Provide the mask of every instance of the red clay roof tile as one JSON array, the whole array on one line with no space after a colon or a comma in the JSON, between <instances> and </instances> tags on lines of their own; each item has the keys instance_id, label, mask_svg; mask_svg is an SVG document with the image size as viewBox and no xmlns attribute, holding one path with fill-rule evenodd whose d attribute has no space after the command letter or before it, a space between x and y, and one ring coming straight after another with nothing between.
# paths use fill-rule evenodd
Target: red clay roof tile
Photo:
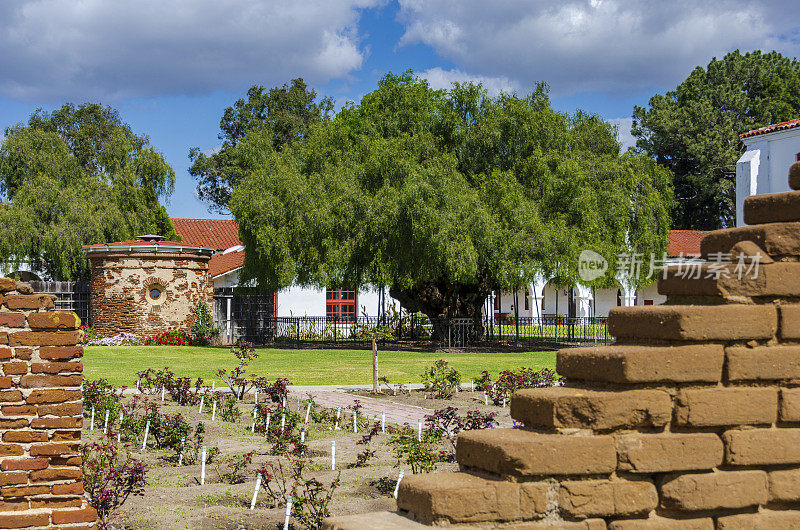
<instances>
[{"instance_id":1,"label":"red clay roof tile","mask_svg":"<svg viewBox=\"0 0 800 530\"><path fill-rule=\"evenodd\" d=\"M800 127L800 119L794 119L788 121L782 122L746 132L739 135L740 139L767 134L778 131Z\"/></svg>"},{"instance_id":2,"label":"red clay roof tile","mask_svg":"<svg viewBox=\"0 0 800 530\"><path fill-rule=\"evenodd\" d=\"M242 249L239 251L232 252L225 254L218 254L213 256L209 261L209 275L213 278L232 271L242 267L244 263L245 253Z\"/></svg>"},{"instance_id":3,"label":"red clay roof tile","mask_svg":"<svg viewBox=\"0 0 800 530\"><path fill-rule=\"evenodd\" d=\"M693 230L670 230L669 235L669 242L667 251L668 257L691 256L700 256L700 243L703 237L709 233L709 231Z\"/></svg>"},{"instance_id":4,"label":"red clay roof tile","mask_svg":"<svg viewBox=\"0 0 800 530\"><path fill-rule=\"evenodd\" d=\"M238 236L238 226L234 220L226 219L206 219L172 218L176 233L182 236L184 244L196 245L218 250L223 250L242 244Z\"/></svg>"}]
</instances>

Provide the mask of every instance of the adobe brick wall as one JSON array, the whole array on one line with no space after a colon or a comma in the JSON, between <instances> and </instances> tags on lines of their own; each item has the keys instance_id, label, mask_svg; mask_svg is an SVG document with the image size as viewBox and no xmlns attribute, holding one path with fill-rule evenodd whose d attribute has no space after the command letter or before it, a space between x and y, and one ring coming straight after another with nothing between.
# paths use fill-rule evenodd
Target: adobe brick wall
<instances>
[{"instance_id":1,"label":"adobe brick wall","mask_svg":"<svg viewBox=\"0 0 800 530\"><path fill-rule=\"evenodd\" d=\"M210 307L213 302L213 284L208 273L209 255L186 253L110 252L90 255L91 269L91 303L92 321L96 331L102 336L108 336L123 332L132 333L142 338L161 332L171 327L187 330L193 326L196 304L203 299ZM156 301L150 300L149 291L154 285L163 288L163 295Z\"/></svg>"},{"instance_id":2,"label":"adobe brick wall","mask_svg":"<svg viewBox=\"0 0 800 530\"><path fill-rule=\"evenodd\" d=\"M96 513L83 496L82 477L78 452L82 425L81 386L82 378L82 348L76 346L79 320L75 313L53 310L53 296L33 294L29 286L7 278L0 278L0 417L0 528L48 528L83 529L95 528Z\"/></svg>"},{"instance_id":3,"label":"adobe brick wall","mask_svg":"<svg viewBox=\"0 0 800 530\"><path fill-rule=\"evenodd\" d=\"M397 512L327 519L325 528L332 530L421 528L441 524L486 528L707 529L800 528L800 192L747 198L744 218L760 224L711 232L702 242L703 255L715 252L742 254L747 261L758 251L764 257L758 279L715 278L683 279L673 271L660 281L659 291L668 296L666 305L616 308L609 314L609 327L617 342L612 346L559 350L556 370L568 380L568 387L521 390L512 397L511 414L524 428L469 431L458 436L457 453L461 472L406 477L400 485ZM800 189L800 161L792 167L791 188Z\"/></svg>"}]
</instances>

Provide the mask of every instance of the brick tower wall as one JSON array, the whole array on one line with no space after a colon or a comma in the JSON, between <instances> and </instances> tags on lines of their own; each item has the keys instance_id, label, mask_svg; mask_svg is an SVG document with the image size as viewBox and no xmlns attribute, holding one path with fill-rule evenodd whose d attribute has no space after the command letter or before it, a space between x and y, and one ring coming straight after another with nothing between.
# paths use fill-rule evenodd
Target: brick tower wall
<instances>
[{"instance_id":1,"label":"brick tower wall","mask_svg":"<svg viewBox=\"0 0 800 530\"><path fill-rule=\"evenodd\" d=\"M94 327L100 336L110 336L121 332L133 333L141 339L172 328L188 330L194 322L196 305L201 299L211 306L213 302L213 285L208 272L209 255L178 253L115 253L90 255L91 265L91 308ZM162 292L160 299L152 300L149 294L153 287L161 288Z\"/></svg>"},{"instance_id":2,"label":"brick tower wall","mask_svg":"<svg viewBox=\"0 0 800 530\"><path fill-rule=\"evenodd\" d=\"M0 386L0 528L45 528L84 529L95 528L96 513L83 496L82 475L78 453L82 424L81 384L82 380L82 348L77 346L79 319L73 312L53 311L53 295L35 295L29 286L7 278L0 278L0 362L2 369Z\"/></svg>"},{"instance_id":3,"label":"brick tower wall","mask_svg":"<svg viewBox=\"0 0 800 530\"><path fill-rule=\"evenodd\" d=\"M517 391L511 400L511 415L523 428L468 431L458 436L457 451L461 472L412 475L401 482L396 513L386 512L326 520L328 530L421 528L442 524L533 530L538 528L613 529L755 529L800 528L800 191L749 197L743 207L747 226L710 232L701 243L704 259L727 253L733 263L724 267L705 263L698 278L673 267L659 283L659 292L668 297L665 305L616 308L609 314L609 331L616 339L615 345L560 350L557 355L557 371L568 380L567 386ZM790 171L790 188L800 190L800 161ZM740 263L749 273L737 276ZM749 267L759 260L757 275Z\"/></svg>"}]
</instances>

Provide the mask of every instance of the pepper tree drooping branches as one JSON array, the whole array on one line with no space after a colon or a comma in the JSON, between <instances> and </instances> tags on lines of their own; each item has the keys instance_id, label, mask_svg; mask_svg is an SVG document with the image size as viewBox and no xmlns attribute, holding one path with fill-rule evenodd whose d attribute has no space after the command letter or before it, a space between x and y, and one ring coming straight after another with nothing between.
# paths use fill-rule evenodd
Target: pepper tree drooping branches
<instances>
[{"instance_id":1,"label":"pepper tree drooping branches","mask_svg":"<svg viewBox=\"0 0 800 530\"><path fill-rule=\"evenodd\" d=\"M541 273L565 283L577 279L577 256L588 247L610 258L632 246L637 252L661 254L666 246L671 191L669 174L647 158L621 153L612 127L598 117L580 112L571 116L552 111L544 84L525 97L505 94L490 98L480 86L455 84L447 91L431 89L427 82L408 73L383 77L377 89L355 104L347 104L332 120L314 125L304 141L260 154L260 163L238 182L229 204L239 224L241 237L248 250L242 280L255 280L264 287L277 288L292 284L327 286L386 285L405 308L445 321L456 316L474 318L476 334L482 334L481 309L491 289L522 288Z\"/></svg>"}]
</instances>

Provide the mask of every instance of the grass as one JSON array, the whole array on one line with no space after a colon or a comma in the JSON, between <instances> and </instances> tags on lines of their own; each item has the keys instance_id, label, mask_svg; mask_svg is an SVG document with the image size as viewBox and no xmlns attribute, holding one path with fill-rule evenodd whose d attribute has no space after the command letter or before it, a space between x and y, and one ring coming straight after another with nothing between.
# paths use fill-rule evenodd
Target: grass
<instances>
[{"instance_id":1,"label":"grass","mask_svg":"<svg viewBox=\"0 0 800 530\"><path fill-rule=\"evenodd\" d=\"M85 347L84 360L84 372L87 379L105 378L113 385L136 386L136 372L150 368L160 369L167 366L178 376L201 377L207 381L215 380L222 385L216 370L233 368L237 363L227 347L139 346L99 347ZM249 367L252 372L270 379L286 376L293 384L306 385L329 384L371 384L372 365L371 350L342 350L258 349L259 356ZM391 383L419 382L422 370L438 359L445 359L462 374L462 380L467 381L479 375L482 370L488 370L494 378L499 371L523 366L537 369L546 368L555 369L555 351L510 353L467 353L379 351L379 372L381 377L387 377Z\"/></svg>"}]
</instances>

